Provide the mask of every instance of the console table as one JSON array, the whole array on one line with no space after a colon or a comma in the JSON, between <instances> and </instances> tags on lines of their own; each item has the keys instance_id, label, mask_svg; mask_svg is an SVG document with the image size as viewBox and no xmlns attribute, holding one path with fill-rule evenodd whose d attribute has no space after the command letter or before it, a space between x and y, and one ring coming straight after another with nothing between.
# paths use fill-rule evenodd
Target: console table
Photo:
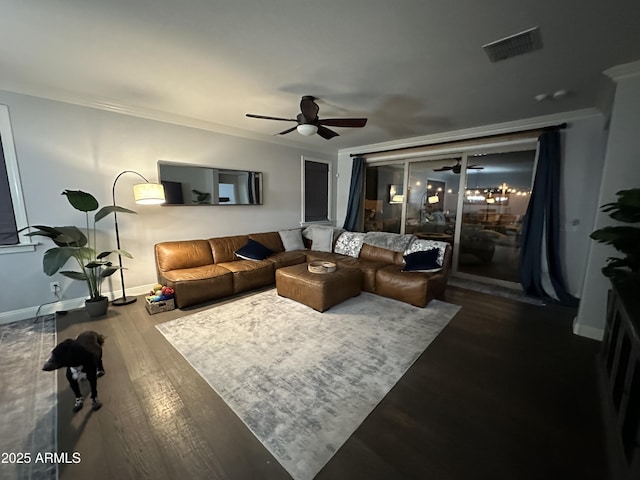
<instances>
[{"instance_id":1,"label":"console table","mask_svg":"<svg viewBox=\"0 0 640 480\"><path fill-rule=\"evenodd\" d=\"M613 287L609 293L606 324L599 363L600 383L608 444L610 449L612 475L614 480L625 480L640 479L640 303L638 299L638 288L613 282Z\"/></svg>"}]
</instances>

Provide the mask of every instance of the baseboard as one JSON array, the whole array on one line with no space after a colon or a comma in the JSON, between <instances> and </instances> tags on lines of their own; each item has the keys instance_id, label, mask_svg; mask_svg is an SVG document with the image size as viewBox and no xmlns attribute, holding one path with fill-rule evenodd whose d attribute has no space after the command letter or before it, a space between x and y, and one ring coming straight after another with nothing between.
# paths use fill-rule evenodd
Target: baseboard
<instances>
[{"instance_id":1,"label":"baseboard","mask_svg":"<svg viewBox=\"0 0 640 480\"><path fill-rule=\"evenodd\" d=\"M596 340L602 341L604 335L604 331L602 328L598 328L579 324L576 316L573 323L573 333L577 335Z\"/></svg>"},{"instance_id":2,"label":"baseboard","mask_svg":"<svg viewBox=\"0 0 640 480\"><path fill-rule=\"evenodd\" d=\"M28 319L34 319L36 315L41 316L52 314L58 311L82 308L86 297L81 298L63 299L57 301L49 302L38 306L34 306L16 310L0 313L0 325ZM149 284L136 287L127 288L127 296L147 295L155 284ZM118 298L123 294L120 290L116 292L109 292L103 293L111 300Z\"/></svg>"}]
</instances>

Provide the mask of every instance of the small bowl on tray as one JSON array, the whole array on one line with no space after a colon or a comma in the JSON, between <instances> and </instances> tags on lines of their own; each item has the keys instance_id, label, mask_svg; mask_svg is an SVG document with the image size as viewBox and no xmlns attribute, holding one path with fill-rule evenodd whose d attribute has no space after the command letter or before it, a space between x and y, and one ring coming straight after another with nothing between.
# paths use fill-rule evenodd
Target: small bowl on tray
<instances>
[{"instance_id":1,"label":"small bowl on tray","mask_svg":"<svg viewBox=\"0 0 640 480\"><path fill-rule=\"evenodd\" d=\"M336 263L327 261L316 261L308 263L308 271L312 273L323 274L334 272L337 268Z\"/></svg>"}]
</instances>

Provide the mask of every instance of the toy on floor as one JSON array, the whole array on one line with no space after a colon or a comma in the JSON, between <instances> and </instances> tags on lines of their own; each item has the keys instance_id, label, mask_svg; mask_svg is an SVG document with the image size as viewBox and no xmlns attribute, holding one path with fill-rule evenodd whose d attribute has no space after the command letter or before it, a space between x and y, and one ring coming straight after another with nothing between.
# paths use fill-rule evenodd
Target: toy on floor
<instances>
[{"instance_id":1,"label":"toy on floor","mask_svg":"<svg viewBox=\"0 0 640 480\"><path fill-rule=\"evenodd\" d=\"M150 294L147 298L149 301L154 303L156 302L165 301L173 298L174 294L174 289L170 287L161 285L162 284L156 284L150 292Z\"/></svg>"}]
</instances>

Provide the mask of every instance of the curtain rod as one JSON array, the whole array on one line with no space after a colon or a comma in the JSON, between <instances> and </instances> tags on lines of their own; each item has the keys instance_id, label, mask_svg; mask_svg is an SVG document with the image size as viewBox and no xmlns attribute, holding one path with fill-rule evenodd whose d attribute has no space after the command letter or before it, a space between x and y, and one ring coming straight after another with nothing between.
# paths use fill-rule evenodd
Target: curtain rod
<instances>
[{"instance_id":1,"label":"curtain rod","mask_svg":"<svg viewBox=\"0 0 640 480\"><path fill-rule=\"evenodd\" d=\"M565 129L567 127L567 123L560 123L562 124L553 125L545 127L535 128L490 135L456 140L459 141L467 141L477 139L489 139L509 135L519 134L538 131L543 132ZM354 153L350 154L350 157L354 157L365 156L373 154L380 154L401 151L411 151L409 150L454 143L457 141L446 141L429 144L418 145L410 147L405 147L361 153Z\"/></svg>"}]
</instances>

